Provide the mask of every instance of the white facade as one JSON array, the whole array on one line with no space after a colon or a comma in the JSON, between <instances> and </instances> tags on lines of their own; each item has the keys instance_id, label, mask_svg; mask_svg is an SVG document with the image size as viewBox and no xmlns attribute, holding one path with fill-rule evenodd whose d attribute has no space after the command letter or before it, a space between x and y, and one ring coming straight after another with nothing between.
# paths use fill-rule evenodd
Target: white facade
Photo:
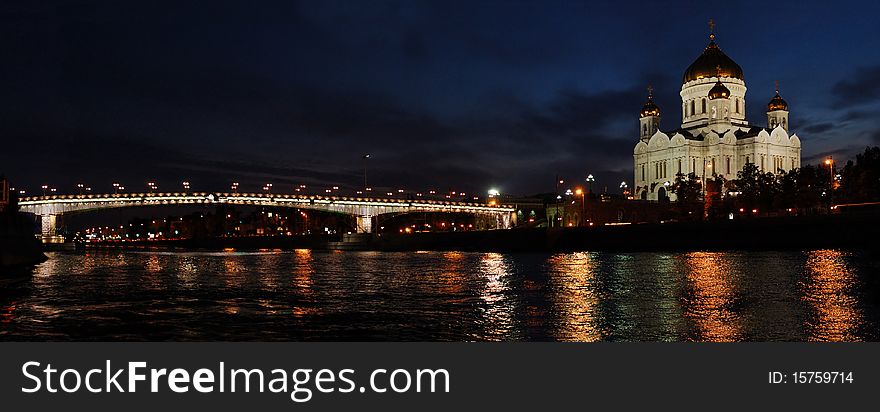
<instances>
[{"instance_id":1,"label":"white facade","mask_svg":"<svg viewBox=\"0 0 880 412\"><path fill-rule=\"evenodd\" d=\"M634 149L634 195L639 199L658 200L667 196L674 201L675 196L670 190L677 173L693 173L699 178L721 176L728 180L734 179L746 163L753 163L763 171L791 170L801 166L801 140L794 134L789 134L788 106L777 93L768 105L767 127L750 126L745 115L747 89L740 67L719 50L712 34L709 46L685 73L680 94L682 101L681 125L679 129L665 132L660 130L660 110L654 103L651 94L640 115L640 138Z\"/></svg>"}]
</instances>

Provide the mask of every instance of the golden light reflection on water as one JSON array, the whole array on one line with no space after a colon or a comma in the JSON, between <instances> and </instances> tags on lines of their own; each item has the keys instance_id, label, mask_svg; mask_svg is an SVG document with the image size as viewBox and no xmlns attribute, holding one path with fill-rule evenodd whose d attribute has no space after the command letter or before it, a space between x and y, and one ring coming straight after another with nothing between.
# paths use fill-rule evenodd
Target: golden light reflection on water
<instances>
[{"instance_id":1,"label":"golden light reflection on water","mask_svg":"<svg viewBox=\"0 0 880 412\"><path fill-rule=\"evenodd\" d=\"M506 338L514 328L513 312L509 301L511 290L509 278L511 271L511 265L501 253L486 253L481 256L480 263L480 273L485 281L479 291L480 298L485 304L485 314L489 328L485 331L489 335L502 339Z\"/></svg>"},{"instance_id":2,"label":"golden light reflection on water","mask_svg":"<svg viewBox=\"0 0 880 412\"><path fill-rule=\"evenodd\" d=\"M312 277L315 271L313 267L314 258L310 249L297 249L295 252L295 265L293 282L299 293L304 296L312 295L313 291L312 289L314 281Z\"/></svg>"},{"instance_id":3,"label":"golden light reflection on water","mask_svg":"<svg viewBox=\"0 0 880 412\"><path fill-rule=\"evenodd\" d=\"M852 291L857 282L854 272L846 263L845 254L836 250L817 250L808 253L805 265L805 277L803 283L803 298L813 313L806 323L807 341L857 341L862 339L857 335L857 329L863 322L863 317L857 305L858 301Z\"/></svg>"},{"instance_id":4,"label":"golden light reflection on water","mask_svg":"<svg viewBox=\"0 0 880 412\"><path fill-rule=\"evenodd\" d=\"M13 322L16 318L16 306L14 303L4 307L0 307L0 324L7 324Z\"/></svg>"},{"instance_id":5,"label":"golden light reflection on water","mask_svg":"<svg viewBox=\"0 0 880 412\"><path fill-rule=\"evenodd\" d=\"M464 288L465 273L465 268L463 267L465 255L460 252L444 252L442 255L438 286L440 292L444 294L456 294L462 292Z\"/></svg>"},{"instance_id":6,"label":"golden light reflection on water","mask_svg":"<svg viewBox=\"0 0 880 412\"><path fill-rule=\"evenodd\" d=\"M685 316L691 320L696 328L697 336L691 338L699 341L724 342L741 341L741 321L737 315L732 309L736 295L736 290L731 280L735 273L727 255L722 252L691 252L683 255L687 280L691 289L689 295L684 299L685 311Z\"/></svg>"},{"instance_id":7,"label":"golden light reflection on water","mask_svg":"<svg viewBox=\"0 0 880 412\"><path fill-rule=\"evenodd\" d=\"M152 273L159 273L162 269L160 264L159 255L149 255L146 262L145 267L146 271Z\"/></svg>"},{"instance_id":8,"label":"golden light reflection on water","mask_svg":"<svg viewBox=\"0 0 880 412\"><path fill-rule=\"evenodd\" d=\"M596 269L597 264L589 252L579 252L552 256L548 261L548 268L552 289L550 299L554 310L559 316L558 322L553 333L555 338L562 341L577 341L590 342L602 340L603 336L601 329L601 316L599 312L599 298Z\"/></svg>"},{"instance_id":9,"label":"golden light reflection on water","mask_svg":"<svg viewBox=\"0 0 880 412\"><path fill-rule=\"evenodd\" d=\"M198 286L197 277L199 266L196 259L191 256L181 256L177 263L177 267L175 271L178 280L184 288L191 289Z\"/></svg>"}]
</instances>

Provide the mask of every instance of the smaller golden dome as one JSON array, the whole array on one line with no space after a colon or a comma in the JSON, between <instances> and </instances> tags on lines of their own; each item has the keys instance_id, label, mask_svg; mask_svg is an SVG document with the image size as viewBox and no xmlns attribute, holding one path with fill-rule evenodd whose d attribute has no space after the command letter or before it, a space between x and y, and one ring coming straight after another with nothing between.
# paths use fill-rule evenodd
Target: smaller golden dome
<instances>
[{"instance_id":1,"label":"smaller golden dome","mask_svg":"<svg viewBox=\"0 0 880 412\"><path fill-rule=\"evenodd\" d=\"M728 99L731 93L729 89L721 83L720 78L713 87L709 90L708 95L708 99L712 100L721 98Z\"/></svg>"},{"instance_id":2,"label":"smaller golden dome","mask_svg":"<svg viewBox=\"0 0 880 412\"><path fill-rule=\"evenodd\" d=\"M643 117L656 116L660 116L660 110L658 106L649 98L649 100L645 104L642 109L640 113L640 117L645 118Z\"/></svg>"},{"instance_id":3,"label":"smaller golden dome","mask_svg":"<svg viewBox=\"0 0 880 412\"><path fill-rule=\"evenodd\" d=\"M770 112L780 110L788 111L789 110L787 102L779 96L778 83L777 81L776 86L776 93L774 97L769 101L767 111Z\"/></svg>"},{"instance_id":4,"label":"smaller golden dome","mask_svg":"<svg viewBox=\"0 0 880 412\"><path fill-rule=\"evenodd\" d=\"M660 116L660 111L659 106L656 105L653 100L653 89L650 85L647 90L648 90L648 95L647 100L642 109L640 113L641 118L652 116Z\"/></svg>"}]
</instances>

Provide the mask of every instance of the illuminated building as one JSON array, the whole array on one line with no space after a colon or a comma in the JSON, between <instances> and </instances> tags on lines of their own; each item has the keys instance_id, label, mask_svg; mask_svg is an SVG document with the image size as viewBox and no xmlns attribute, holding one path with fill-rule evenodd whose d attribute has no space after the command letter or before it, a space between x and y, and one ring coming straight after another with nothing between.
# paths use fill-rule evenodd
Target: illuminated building
<instances>
[{"instance_id":1,"label":"illuminated building","mask_svg":"<svg viewBox=\"0 0 880 412\"><path fill-rule=\"evenodd\" d=\"M746 119L746 86L742 68L724 53L715 42L714 31L710 36L710 42L701 54L685 71L680 92L682 116L680 128L664 132L660 130L661 109L654 101L650 87L647 100L640 113L640 138L634 149L634 177L636 198L647 200L676 199L670 189L678 173L685 175L692 173L698 178L710 178L716 175L729 180L734 179L745 164L752 163L763 171L771 172L786 171L800 167L801 159L801 143L796 134L789 134L789 107L779 94L778 88L767 106L767 127L752 126Z\"/></svg>"}]
</instances>

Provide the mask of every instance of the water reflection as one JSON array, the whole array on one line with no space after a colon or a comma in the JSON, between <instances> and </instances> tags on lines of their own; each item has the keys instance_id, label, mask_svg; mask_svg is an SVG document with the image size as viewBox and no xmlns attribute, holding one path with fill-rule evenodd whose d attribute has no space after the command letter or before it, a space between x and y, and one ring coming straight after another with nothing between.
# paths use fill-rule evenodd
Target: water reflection
<instances>
[{"instance_id":1,"label":"water reflection","mask_svg":"<svg viewBox=\"0 0 880 412\"><path fill-rule=\"evenodd\" d=\"M464 264L464 254L461 252L444 252L442 255L440 278L435 287L439 288L439 292L449 295L453 295L461 292L464 286L463 281L464 277L463 272L465 271Z\"/></svg>"},{"instance_id":2,"label":"water reflection","mask_svg":"<svg viewBox=\"0 0 880 412\"><path fill-rule=\"evenodd\" d=\"M684 255L684 262L689 290L683 300L685 307L685 315L695 325L695 336L689 336L689 339L701 341L728 342L740 340L741 336L740 324L741 320L733 309L736 293L732 280L737 274L733 265L729 263L730 256L722 252L692 252Z\"/></svg>"},{"instance_id":3,"label":"water reflection","mask_svg":"<svg viewBox=\"0 0 880 412\"><path fill-rule=\"evenodd\" d=\"M877 285L870 280L880 261L874 255L828 250L806 252L568 253L550 255L447 252L410 253L290 251L224 252L98 251L83 253L53 253L49 261L37 267L31 279L0 294L0 339L52 340L526 340L596 341L601 340L685 340L708 341L775 340L875 340L878 336Z\"/></svg>"},{"instance_id":4,"label":"water reflection","mask_svg":"<svg viewBox=\"0 0 880 412\"><path fill-rule=\"evenodd\" d=\"M295 252L293 285L296 287L299 294L307 296L312 294L312 287L313 281L312 276L314 272L313 264L314 260L311 249L297 249Z\"/></svg>"},{"instance_id":5,"label":"water reflection","mask_svg":"<svg viewBox=\"0 0 880 412\"><path fill-rule=\"evenodd\" d=\"M160 263L160 257L157 255L149 255L146 263L145 268L147 272L156 273L160 272L162 269Z\"/></svg>"},{"instance_id":6,"label":"water reflection","mask_svg":"<svg viewBox=\"0 0 880 412\"><path fill-rule=\"evenodd\" d=\"M859 299L852 293L858 282L853 271L847 264L846 259L847 255L837 250L816 250L808 253L805 268L805 278L802 285L804 301L808 304L811 314L806 322L807 338L812 341L857 341L862 340L856 333L863 320L857 305Z\"/></svg>"},{"instance_id":7,"label":"water reflection","mask_svg":"<svg viewBox=\"0 0 880 412\"><path fill-rule=\"evenodd\" d=\"M597 264L591 253L585 252L579 252L552 256L548 261L548 267L552 290L551 301L558 318L554 327L554 338L563 341L580 341L589 342L601 340L604 336L601 326L601 315L599 311L599 292L597 288L596 271Z\"/></svg>"},{"instance_id":8,"label":"water reflection","mask_svg":"<svg viewBox=\"0 0 880 412\"><path fill-rule=\"evenodd\" d=\"M8 324L14 321L16 316L15 315L16 305L13 303L4 307L0 307L0 324Z\"/></svg>"},{"instance_id":9,"label":"water reflection","mask_svg":"<svg viewBox=\"0 0 880 412\"><path fill-rule=\"evenodd\" d=\"M502 340L509 339L514 329L513 314L513 304L509 295L511 290L510 283L511 267L504 255L497 253L486 253L481 256L480 263L480 272L484 279L483 287L479 290L479 295L485 307L486 327L485 333L493 339Z\"/></svg>"}]
</instances>

